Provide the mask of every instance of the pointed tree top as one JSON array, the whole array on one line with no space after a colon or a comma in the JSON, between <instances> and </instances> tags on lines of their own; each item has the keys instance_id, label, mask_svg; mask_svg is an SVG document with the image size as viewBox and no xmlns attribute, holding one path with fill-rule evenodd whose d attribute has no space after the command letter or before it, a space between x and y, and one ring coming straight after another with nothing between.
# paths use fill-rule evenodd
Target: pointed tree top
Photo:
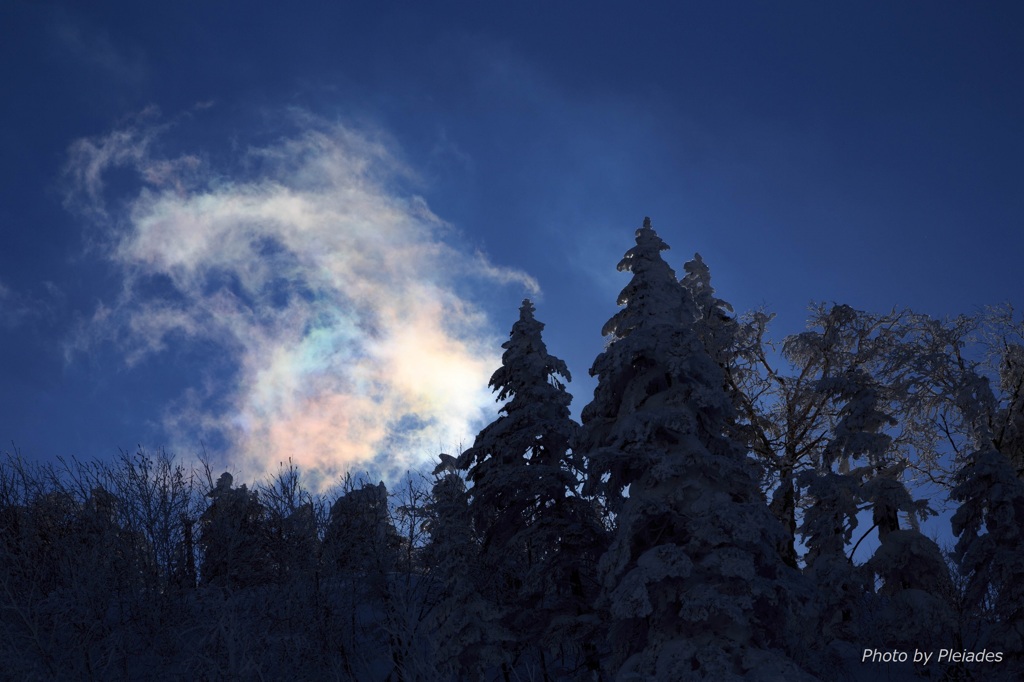
<instances>
[{"instance_id":1,"label":"pointed tree top","mask_svg":"<svg viewBox=\"0 0 1024 682\"><path fill-rule=\"evenodd\" d=\"M711 278L710 274L710 270L703 260L699 253L695 253L694 258L684 264L684 268L685 274L682 280L683 284L689 288L694 295L700 290L707 290L709 294L713 294L713 290L710 283Z\"/></svg>"},{"instance_id":2,"label":"pointed tree top","mask_svg":"<svg viewBox=\"0 0 1024 682\"><path fill-rule=\"evenodd\" d=\"M532 319L535 310L535 306L529 298L525 298L522 302L520 309L520 319Z\"/></svg>"},{"instance_id":3,"label":"pointed tree top","mask_svg":"<svg viewBox=\"0 0 1024 682\"><path fill-rule=\"evenodd\" d=\"M617 304L624 307L602 327L602 334L622 338L641 326L673 325L681 321L687 325L691 324L695 316L690 299L681 287L674 271L661 256L661 252L670 248L650 225L650 219L646 218L643 227L636 230L635 236L636 246L628 250L617 265L618 271L630 271L634 277L619 294Z\"/></svg>"}]
</instances>

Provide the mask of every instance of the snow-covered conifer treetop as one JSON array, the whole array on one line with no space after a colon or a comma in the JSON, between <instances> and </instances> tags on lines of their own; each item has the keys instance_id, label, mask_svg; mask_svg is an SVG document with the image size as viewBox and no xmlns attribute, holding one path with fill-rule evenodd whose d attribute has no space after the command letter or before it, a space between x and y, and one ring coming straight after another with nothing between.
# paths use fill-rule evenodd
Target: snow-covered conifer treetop
<instances>
[{"instance_id":1,"label":"snow-covered conifer treetop","mask_svg":"<svg viewBox=\"0 0 1024 682\"><path fill-rule=\"evenodd\" d=\"M694 314L685 297L679 295L675 273L660 255L661 251L669 250L669 246L654 231L649 217L645 217L643 226L636 231L636 246L627 251L617 267L618 271L630 271L633 275L632 281L619 293L617 304L624 307L605 324L601 334L621 339L648 320L675 322L681 319L691 324Z\"/></svg>"},{"instance_id":2,"label":"snow-covered conifer treetop","mask_svg":"<svg viewBox=\"0 0 1024 682\"><path fill-rule=\"evenodd\" d=\"M503 400L511 396L521 402L534 402L539 396L529 395L533 390L546 385L553 387L554 391L545 391L547 400L556 393L560 394L559 401L571 400L571 395L562 391L564 384L556 376L571 382L571 376L564 361L549 354L541 335L545 325L534 318L535 307L531 300L525 298L521 304L519 320L513 325L510 338L501 345L505 350L502 357L502 366L493 373L489 385L498 393L497 400ZM502 411L509 412L508 405Z\"/></svg>"},{"instance_id":3,"label":"snow-covered conifer treetop","mask_svg":"<svg viewBox=\"0 0 1024 682\"><path fill-rule=\"evenodd\" d=\"M596 358L589 373L599 379L592 402L581 412L585 428L579 448L595 456L600 449L605 455L591 460L591 469L599 461L611 477L605 482L592 475L588 486L605 495L613 508L619 504L622 491L654 463L646 439L654 430L679 436L696 434L693 406L700 404L700 432L713 440L722 434L733 409L722 389L722 369L709 357L694 328L695 316L692 298L660 254L669 248L654 230L648 217L642 227L635 232L636 245L626 252L617 269L631 272L632 278L617 298L621 308L602 329L611 338L608 347Z\"/></svg>"},{"instance_id":4,"label":"snow-covered conifer treetop","mask_svg":"<svg viewBox=\"0 0 1024 682\"><path fill-rule=\"evenodd\" d=\"M571 376L564 361L548 353L542 334L545 325L534 318L534 304L527 298L521 305L518 320L514 323L508 340L503 343L502 364L493 374L488 385L497 393L496 400L509 400L500 410L502 416L480 432L473 446L459 457L459 468L470 469L470 479L479 484L489 468L502 462L486 463L487 459L503 453L506 458L544 459L546 464L558 467L574 435L575 423L571 421L569 407L572 397L559 377L569 382Z\"/></svg>"}]
</instances>

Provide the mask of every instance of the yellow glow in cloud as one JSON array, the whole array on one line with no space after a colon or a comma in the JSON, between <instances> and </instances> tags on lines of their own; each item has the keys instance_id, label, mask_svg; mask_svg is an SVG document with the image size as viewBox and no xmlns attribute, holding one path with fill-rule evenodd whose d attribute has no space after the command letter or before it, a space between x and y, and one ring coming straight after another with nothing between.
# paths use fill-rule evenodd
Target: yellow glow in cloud
<instances>
[{"instance_id":1,"label":"yellow glow in cloud","mask_svg":"<svg viewBox=\"0 0 1024 682\"><path fill-rule=\"evenodd\" d=\"M76 147L89 180L84 191L93 194L107 165L130 165L149 186L136 196L110 255L125 270L125 294L93 322L98 326L117 325L131 334L126 356L131 360L163 349L169 333L212 339L233 356L240 370L234 386L206 387L205 394L227 395L230 408L214 414L201 410L202 399L184 401L166 417L168 433L190 444L215 431L233 444L227 460L245 476L260 476L290 458L314 478L327 484L343 472L382 457L393 472L413 466L440 447L472 441L474 429L493 412L494 402L486 381L500 362L500 345L483 314L457 293L454 273L467 274L497 284L518 283L535 294L538 284L525 273L494 266L483 255L462 253L441 239L447 228L418 198L396 195L387 184L405 169L382 146L341 125L329 125L306 116L307 132L247 154L261 161L262 174L242 179L211 176L197 184L196 156L187 156L188 163L150 157L147 134L121 131ZM154 274L168 278L179 297L175 302L148 300L135 293L141 280ZM175 167L189 170L189 183L173 176ZM102 158L83 156L88 149L102 150Z\"/></svg>"}]
</instances>

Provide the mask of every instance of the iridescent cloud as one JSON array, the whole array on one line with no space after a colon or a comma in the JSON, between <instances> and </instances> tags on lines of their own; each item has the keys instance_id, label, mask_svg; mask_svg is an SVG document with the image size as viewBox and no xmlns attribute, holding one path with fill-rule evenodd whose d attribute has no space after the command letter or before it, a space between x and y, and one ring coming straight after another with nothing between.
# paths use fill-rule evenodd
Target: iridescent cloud
<instances>
[{"instance_id":1,"label":"iridescent cloud","mask_svg":"<svg viewBox=\"0 0 1024 682\"><path fill-rule=\"evenodd\" d=\"M100 339L118 339L128 365L165 349L169 343L212 341L232 358L238 369L232 386L198 385L166 412L167 435L192 444L214 432L231 443L228 461L244 476L260 476L290 458L315 479L327 485L340 473L375 461L393 473L415 465L438 448L472 440L472 432L495 407L486 381L500 361L500 344L484 314L460 292L465 276L496 286L516 283L534 295L540 288L530 275L495 265L479 252L470 253L453 246L454 231L430 211L422 200L393 189L409 172L384 143L351 128L300 114L300 131L272 145L245 151L235 174L205 167L200 153L157 159L152 141L163 130L141 119L105 136L79 141L71 149L68 173L78 191L71 200L104 226L106 253L125 275L120 298L100 307L72 345L80 349ZM141 188L116 217L103 203L105 174L114 166L136 171ZM211 395L226 396L225 409L203 408Z\"/></svg>"}]
</instances>

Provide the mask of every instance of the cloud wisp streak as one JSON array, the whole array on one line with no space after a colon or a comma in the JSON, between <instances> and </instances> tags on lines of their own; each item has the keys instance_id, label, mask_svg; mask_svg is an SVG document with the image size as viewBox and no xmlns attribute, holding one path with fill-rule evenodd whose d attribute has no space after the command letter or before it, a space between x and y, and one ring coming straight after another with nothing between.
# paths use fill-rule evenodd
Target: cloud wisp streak
<instances>
[{"instance_id":1,"label":"cloud wisp streak","mask_svg":"<svg viewBox=\"0 0 1024 682\"><path fill-rule=\"evenodd\" d=\"M454 232L419 199L394 188L407 171L385 143L351 128L302 114L299 131L272 144L247 150L232 173L216 173L199 161L201 154L158 159L151 149L159 129L142 122L72 145L68 173L77 188L76 203L101 225L106 254L123 274L124 287L118 299L100 307L71 343L71 353L102 341L116 341L129 367L175 344L213 343L236 367L231 385L196 385L164 414L167 437L190 444L215 434L229 443L228 462L243 475L260 476L290 457L323 486L344 471L366 466L392 474L414 465L438 448L470 439L472 431L495 408L486 382L499 361L500 346L484 313L465 294L465 276L495 286L513 282L536 294L540 288L530 275L491 264L482 254L461 251L445 240ZM141 186L117 212L104 205L105 177L113 167L135 171Z\"/></svg>"}]
</instances>

